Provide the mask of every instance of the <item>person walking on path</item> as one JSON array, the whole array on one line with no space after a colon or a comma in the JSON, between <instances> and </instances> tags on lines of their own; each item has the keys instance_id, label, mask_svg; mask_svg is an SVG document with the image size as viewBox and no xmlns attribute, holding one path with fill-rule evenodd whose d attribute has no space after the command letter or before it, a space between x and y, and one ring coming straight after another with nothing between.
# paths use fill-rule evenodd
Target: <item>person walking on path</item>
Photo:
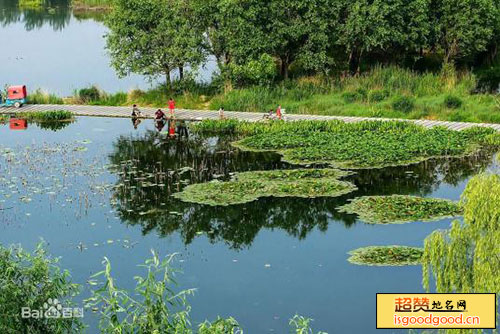
<instances>
[{"instance_id":1,"label":"person walking on path","mask_svg":"<svg viewBox=\"0 0 500 334\"><path fill-rule=\"evenodd\" d=\"M218 114L219 112L219 119L223 120L224 118L225 120L224 112L224 110L225 112L224 107L222 107L220 108Z\"/></svg>"},{"instance_id":2,"label":"person walking on path","mask_svg":"<svg viewBox=\"0 0 500 334\"><path fill-rule=\"evenodd\" d=\"M175 112L175 101L171 98L170 97L168 104L169 112L171 117L174 116Z\"/></svg>"},{"instance_id":3,"label":"person walking on path","mask_svg":"<svg viewBox=\"0 0 500 334\"><path fill-rule=\"evenodd\" d=\"M280 121L282 118L282 109L280 104L277 109L276 114L277 117Z\"/></svg>"}]
</instances>

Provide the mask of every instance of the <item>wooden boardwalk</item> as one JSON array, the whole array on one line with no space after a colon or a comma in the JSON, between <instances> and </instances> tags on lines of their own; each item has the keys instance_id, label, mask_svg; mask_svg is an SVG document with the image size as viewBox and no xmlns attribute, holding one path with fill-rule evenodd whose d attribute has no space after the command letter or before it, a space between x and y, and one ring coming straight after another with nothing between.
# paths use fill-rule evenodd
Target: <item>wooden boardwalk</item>
<instances>
[{"instance_id":1,"label":"wooden boardwalk","mask_svg":"<svg viewBox=\"0 0 500 334\"><path fill-rule=\"evenodd\" d=\"M0 114L6 114L19 112L42 111L64 110L72 112L75 116L108 117L131 118L131 107L88 106L82 105L25 105L20 109L0 107ZM399 119L399 121L409 121L423 126L429 128L437 126L443 126L453 130L461 130L477 126L493 128L500 132L500 124L472 123L423 120L405 120ZM390 119L340 116L325 116L313 115L289 114L285 116L287 121L306 120L341 120L347 122L356 122L368 120L373 121L377 120L386 121ZM219 119L218 111L176 109L176 119L192 120ZM258 121L263 119L264 113L238 112L233 112L225 111L226 118L248 121ZM158 108L139 108L145 118L154 118L154 113Z\"/></svg>"}]
</instances>

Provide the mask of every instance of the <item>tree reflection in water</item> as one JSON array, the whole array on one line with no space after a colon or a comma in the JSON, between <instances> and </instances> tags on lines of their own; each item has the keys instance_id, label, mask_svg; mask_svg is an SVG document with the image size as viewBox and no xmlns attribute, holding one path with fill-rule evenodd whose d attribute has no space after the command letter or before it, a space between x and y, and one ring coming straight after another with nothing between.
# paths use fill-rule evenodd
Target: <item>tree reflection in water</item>
<instances>
[{"instance_id":1,"label":"tree reflection in water","mask_svg":"<svg viewBox=\"0 0 500 334\"><path fill-rule=\"evenodd\" d=\"M3 27L20 22L23 23L26 31L30 31L41 28L45 25L49 26L55 31L62 31L69 23L73 15L75 19L80 20L93 19L97 21L103 21L104 14L97 11L88 11L82 10L76 11L72 11L70 0L46 0L43 6L30 8L24 8L19 5L19 1L15 0L0 0L0 23Z\"/></svg>"},{"instance_id":2,"label":"tree reflection in water","mask_svg":"<svg viewBox=\"0 0 500 334\"><path fill-rule=\"evenodd\" d=\"M486 168L491 161L492 154L485 152L468 158L458 159L437 159L406 167L394 167L381 169L359 170L350 179L360 190L338 198L303 199L295 198L266 198L248 204L225 207L214 207L185 203L172 198L171 194L181 191L185 185L192 183L207 182L215 179L226 180L236 171L262 170L294 167L280 161L278 154L242 152L229 146L233 138L204 137L193 137L188 140L170 139L156 132L150 131L139 137L120 137L114 144L114 150L110 157L113 172L119 177L113 194L112 203L123 222L132 225L141 225L144 235L154 231L164 237L178 231L187 245L203 233L212 243L224 242L234 249L249 247L258 233L262 228L283 230L293 237L303 239L314 229L326 232L331 221L341 221L348 227L356 223L355 216L337 212L336 208L346 203L348 199L368 195L408 194L421 195L429 194L443 182L454 185Z\"/></svg>"}]
</instances>

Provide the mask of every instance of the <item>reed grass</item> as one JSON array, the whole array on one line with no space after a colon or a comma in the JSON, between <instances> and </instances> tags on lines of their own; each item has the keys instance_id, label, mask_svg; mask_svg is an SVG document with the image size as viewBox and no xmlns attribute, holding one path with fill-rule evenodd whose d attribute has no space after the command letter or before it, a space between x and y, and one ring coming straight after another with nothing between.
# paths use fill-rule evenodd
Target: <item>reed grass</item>
<instances>
[{"instance_id":1,"label":"reed grass","mask_svg":"<svg viewBox=\"0 0 500 334\"><path fill-rule=\"evenodd\" d=\"M54 94L51 94L43 91L39 89L38 89L28 95L28 103L33 104L64 104L64 103L63 99L59 97Z\"/></svg>"}]
</instances>

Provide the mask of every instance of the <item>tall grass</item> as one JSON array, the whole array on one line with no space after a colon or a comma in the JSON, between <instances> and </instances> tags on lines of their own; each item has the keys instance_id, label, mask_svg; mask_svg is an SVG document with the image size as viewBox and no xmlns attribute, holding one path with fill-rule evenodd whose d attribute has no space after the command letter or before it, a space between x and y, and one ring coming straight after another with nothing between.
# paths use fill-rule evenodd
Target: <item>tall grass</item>
<instances>
[{"instance_id":1,"label":"tall grass","mask_svg":"<svg viewBox=\"0 0 500 334\"><path fill-rule=\"evenodd\" d=\"M54 94L50 94L39 89L38 89L28 95L28 103L33 104L64 104L64 103L63 99L59 97Z\"/></svg>"},{"instance_id":2,"label":"tall grass","mask_svg":"<svg viewBox=\"0 0 500 334\"><path fill-rule=\"evenodd\" d=\"M477 85L475 76L469 72L448 74L438 73L421 73L397 67L375 67L369 72L357 77L336 78L328 77L307 77L270 86L256 86L236 89L221 93L216 83L210 85L197 83L192 80L177 82L169 89L162 85L150 90L135 90L108 94L92 86L84 90L98 90L98 96L91 99L83 98L81 92L75 92L75 96L65 101L70 103L117 106L135 105L164 108L169 98L173 96L178 107L186 109L217 110L222 107L228 111L267 112L281 104L286 113L348 116L438 120L472 122L500 123L500 98L492 94L474 94ZM60 98L37 91L30 99L36 103L63 103Z\"/></svg>"}]
</instances>

